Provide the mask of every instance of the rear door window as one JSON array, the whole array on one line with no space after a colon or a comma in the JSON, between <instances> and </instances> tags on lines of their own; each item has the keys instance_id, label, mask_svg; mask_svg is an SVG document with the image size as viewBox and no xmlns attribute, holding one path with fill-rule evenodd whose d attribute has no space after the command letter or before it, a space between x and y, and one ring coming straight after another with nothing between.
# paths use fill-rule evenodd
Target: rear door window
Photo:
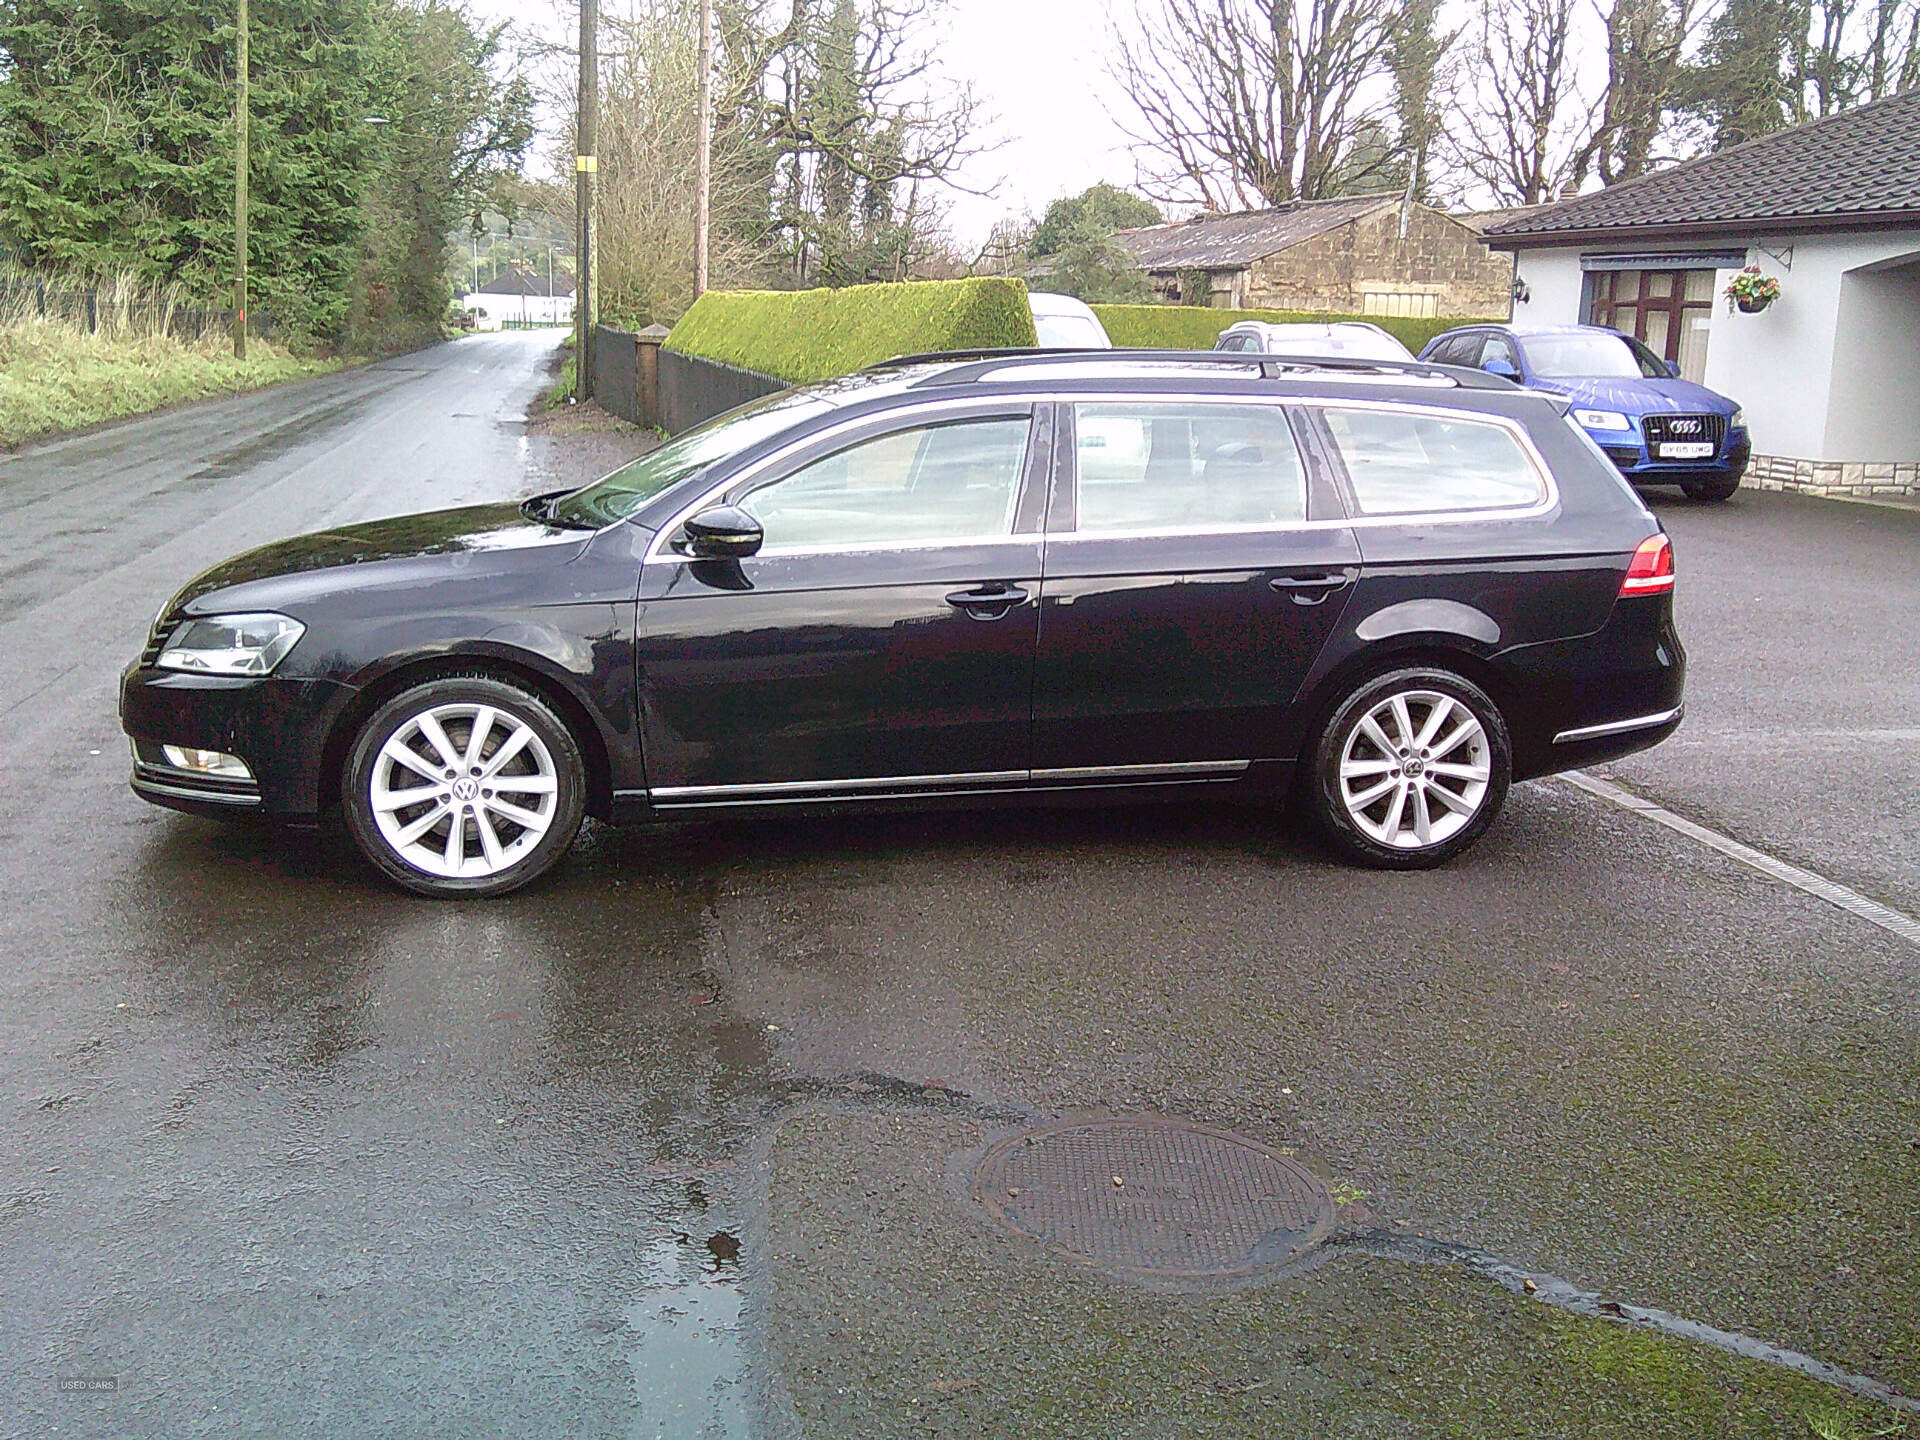
<instances>
[{"instance_id":1,"label":"rear door window","mask_svg":"<svg viewBox=\"0 0 1920 1440\"><path fill-rule=\"evenodd\" d=\"M1306 516L1306 476L1285 410L1274 405L1142 403L1076 405L1077 530L1082 533L1205 529L1209 527L1250 527L1301 522Z\"/></svg>"},{"instance_id":2,"label":"rear door window","mask_svg":"<svg viewBox=\"0 0 1920 1440\"><path fill-rule=\"evenodd\" d=\"M1329 407L1321 412L1332 443L1347 473L1361 514L1375 516L1516 509L1540 504L1547 496L1544 474L1515 434L1499 423L1456 415L1402 410Z\"/></svg>"}]
</instances>

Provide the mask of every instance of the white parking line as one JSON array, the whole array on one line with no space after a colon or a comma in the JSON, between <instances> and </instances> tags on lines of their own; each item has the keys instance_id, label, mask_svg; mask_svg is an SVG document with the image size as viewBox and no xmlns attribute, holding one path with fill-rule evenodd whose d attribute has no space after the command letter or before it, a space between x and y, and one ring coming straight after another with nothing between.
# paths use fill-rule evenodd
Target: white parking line
<instances>
[{"instance_id":1,"label":"white parking line","mask_svg":"<svg viewBox=\"0 0 1920 1440\"><path fill-rule=\"evenodd\" d=\"M1796 889L1827 902L1920 948L1920 921L1870 899L1845 886L1775 858L1707 828L1648 801L1615 784L1578 770L1563 773L1559 778L1582 791L1651 820Z\"/></svg>"}]
</instances>

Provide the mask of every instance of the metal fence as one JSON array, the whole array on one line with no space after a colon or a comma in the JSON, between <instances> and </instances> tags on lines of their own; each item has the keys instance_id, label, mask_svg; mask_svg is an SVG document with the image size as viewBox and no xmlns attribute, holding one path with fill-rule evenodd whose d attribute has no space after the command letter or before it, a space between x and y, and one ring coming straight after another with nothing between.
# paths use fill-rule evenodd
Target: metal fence
<instances>
[{"instance_id":1,"label":"metal fence","mask_svg":"<svg viewBox=\"0 0 1920 1440\"><path fill-rule=\"evenodd\" d=\"M80 287L35 276L0 276L0 322L37 319L75 325L91 333L169 335L189 342L233 331L234 311L229 307L210 307L188 303L162 289L123 284ZM270 338L276 330L270 319L256 312L249 314L248 331L253 335Z\"/></svg>"},{"instance_id":2,"label":"metal fence","mask_svg":"<svg viewBox=\"0 0 1920 1440\"><path fill-rule=\"evenodd\" d=\"M664 430L674 436L704 421L760 397L788 388L789 382L755 372L662 349L659 364L659 412Z\"/></svg>"}]
</instances>

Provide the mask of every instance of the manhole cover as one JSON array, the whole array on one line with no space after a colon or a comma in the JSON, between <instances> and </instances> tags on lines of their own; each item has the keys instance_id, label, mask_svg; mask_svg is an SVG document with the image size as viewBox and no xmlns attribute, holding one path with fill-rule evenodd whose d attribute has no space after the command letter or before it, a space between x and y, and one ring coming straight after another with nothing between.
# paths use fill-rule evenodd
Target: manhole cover
<instances>
[{"instance_id":1,"label":"manhole cover","mask_svg":"<svg viewBox=\"0 0 1920 1440\"><path fill-rule=\"evenodd\" d=\"M1000 1141L988 1150L975 1173L975 1194L1001 1223L1096 1266L1145 1275L1198 1278L1236 1276L1286 1262L1325 1237L1333 1221L1333 1204L1322 1182L1292 1159L1230 1132L1178 1120L1134 1117L1053 1124Z\"/></svg>"}]
</instances>

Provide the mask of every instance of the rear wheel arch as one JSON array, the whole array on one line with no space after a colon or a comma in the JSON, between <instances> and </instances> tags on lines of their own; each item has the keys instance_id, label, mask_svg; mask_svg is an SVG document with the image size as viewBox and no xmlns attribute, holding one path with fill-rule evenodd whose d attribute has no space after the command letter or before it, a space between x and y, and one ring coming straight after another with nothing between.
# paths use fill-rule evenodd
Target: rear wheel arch
<instances>
[{"instance_id":1,"label":"rear wheel arch","mask_svg":"<svg viewBox=\"0 0 1920 1440\"><path fill-rule=\"evenodd\" d=\"M610 819L613 791L610 760L604 739L587 706L567 686L533 664L488 654L455 654L421 658L401 664L358 690L330 727L322 758L320 804L323 809L338 804L345 765L360 731L385 703L404 691L435 680L468 677L493 679L525 689L546 703L565 722L579 747L587 772L587 812L598 820Z\"/></svg>"},{"instance_id":2,"label":"rear wheel arch","mask_svg":"<svg viewBox=\"0 0 1920 1440\"><path fill-rule=\"evenodd\" d=\"M1311 752L1336 710L1355 691L1379 676L1402 668L1425 665L1452 671L1480 688L1497 706L1518 753L1533 735L1519 710L1513 686L1495 664L1468 647L1472 642L1463 637L1441 634L1410 634L1377 643L1346 659L1310 686L1294 708L1304 719L1295 744L1295 784L1308 767Z\"/></svg>"}]
</instances>

